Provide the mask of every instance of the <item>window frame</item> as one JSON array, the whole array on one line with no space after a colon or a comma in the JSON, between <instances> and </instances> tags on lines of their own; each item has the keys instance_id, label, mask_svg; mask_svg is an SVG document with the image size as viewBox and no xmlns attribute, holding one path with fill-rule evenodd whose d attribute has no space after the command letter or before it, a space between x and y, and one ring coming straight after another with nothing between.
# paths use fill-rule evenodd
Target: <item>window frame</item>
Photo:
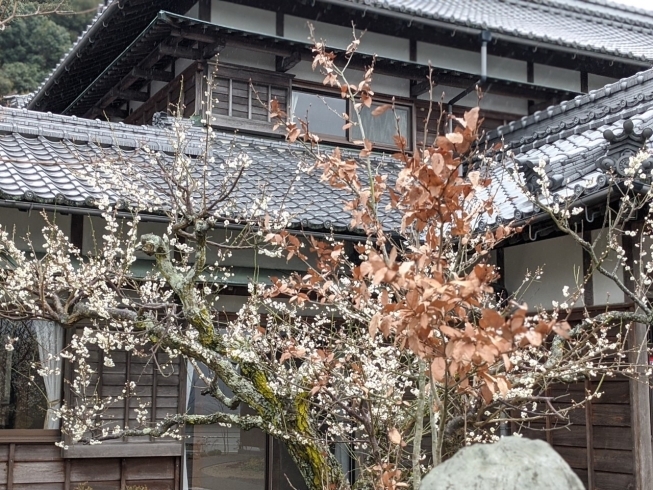
<instances>
[{"instance_id":1,"label":"window frame","mask_svg":"<svg viewBox=\"0 0 653 490\"><path fill-rule=\"evenodd\" d=\"M0 444L25 443L54 443L62 440L62 434L61 429L0 429ZM62 383L60 395L60 400L62 404L66 399L66 377L65 366L69 363L63 363L60 375L62 379ZM64 329L64 346L69 343L69 334L68 330Z\"/></svg>"},{"instance_id":2,"label":"window frame","mask_svg":"<svg viewBox=\"0 0 653 490\"><path fill-rule=\"evenodd\" d=\"M380 104L392 104L394 99L394 105L408 108L410 113L408 123L410 133L410 137L403 135L406 139L408 144L407 150L412 151L416 146L415 140L416 136L416 115L415 102L409 98L384 94L375 94L373 98L373 103ZM290 101L294 91L299 91L305 93L311 93L320 96L341 98L340 91L323 85L304 81L293 81L289 99ZM360 148L360 145L354 144L350 129L346 129L344 138L318 134L323 142L330 143L356 148ZM382 143L374 143L374 150L384 152L395 152L399 150L396 146ZM353 112L352 101L346 99L348 113L350 117Z\"/></svg>"},{"instance_id":3,"label":"window frame","mask_svg":"<svg viewBox=\"0 0 653 490\"><path fill-rule=\"evenodd\" d=\"M268 114L267 121L263 121L251 119L251 105L259 103L251 96L251 85L265 85L286 89L286 103L283 109L288 113L290 108L290 99L292 95L294 75L227 63L222 63L218 65L214 62L208 62L204 72L206 77L214 73L216 78L223 78L248 83L250 118L242 118L231 115L231 94L227 100L219 103L228 104L228 115L213 114L212 127L220 129L235 130L264 134L271 136L277 135L283 137L283 133L279 131L273 131L273 122ZM204 94L208 91L207 81L202 79L202 101L207 101Z\"/></svg>"}]
</instances>

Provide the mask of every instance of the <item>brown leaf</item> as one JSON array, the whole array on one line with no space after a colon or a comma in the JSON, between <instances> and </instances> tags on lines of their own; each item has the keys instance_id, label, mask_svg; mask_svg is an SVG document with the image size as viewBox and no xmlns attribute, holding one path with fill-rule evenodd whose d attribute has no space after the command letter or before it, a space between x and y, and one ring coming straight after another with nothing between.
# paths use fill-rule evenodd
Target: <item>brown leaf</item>
<instances>
[{"instance_id":1,"label":"brown leaf","mask_svg":"<svg viewBox=\"0 0 653 490\"><path fill-rule=\"evenodd\" d=\"M479 115L479 107L477 107L465 112L463 117L466 123L467 127L473 131L475 131L477 127Z\"/></svg>"},{"instance_id":2,"label":"brown leaf","mask_svg":"<svg viewBox=\"0 0 653 490\"><path fill-rule=\"evenodd\" d=\"M473 171L468 173L468 177L473 187L477 187L479 185L480 177L480 172L478 171Z\"/></svg>"},{"instance_id":3,"label":"brown leaf","mask_svg":"<svg viewBox=\"0 0 653 490\"><path fill-rule=\"evenodd\" d=\"M446 139L450 142L454 144L459 144L463 142L463 135L459 133L449 133L447 134L446 135Z\"/></svg>"},{"instance_id":4,"label":"brown leaf","mask_svg":"<svg viewBox=\"0 0 653 490\"><path fill-rule=\"evenodd\" d=\"M375 337L379 327L380 319L380 314L376 313L372 318L370 321L369 328L369 333L370 337Z\"/></svg>"},{"instance_id":5,"label":"brown leaf","mask_svg":"<svg viewBox=\"0 0 653 490\"><path fill-rule=\"evenodd\" d=\"M444 379L446 371L446 363L444 359L440 357L436 357L431 364L431 375L434 381L442 382Z\"/></svg>"},{"instance_id":6,"label":"brown leaf","mask_svg":"<svg viewBox=\"0 0 653 490\"><path fill-rule=\"evenodd\" d=\"M391 443L397 445L401 444L402 439L401 435L397 429L395 428L391 428L393 429L389 430L388 436Z\"/></svg>"}]
</instances>

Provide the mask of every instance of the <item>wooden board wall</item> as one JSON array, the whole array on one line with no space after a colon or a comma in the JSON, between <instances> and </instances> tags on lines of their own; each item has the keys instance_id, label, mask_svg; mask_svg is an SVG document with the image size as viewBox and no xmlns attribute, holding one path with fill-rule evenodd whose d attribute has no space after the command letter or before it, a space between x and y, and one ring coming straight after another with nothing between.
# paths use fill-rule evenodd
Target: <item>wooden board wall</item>
<instances>
[{"instance_id":1,"label":"wooden board wall","mask_svg":"<svg viewBox=\"0 0 653 490\"><path fill-rule=\"evenodd\" d=\"M533 430L523 430L524 436L546 440L563 457L580 478L589 490L635 490L633 443L631 425L631 409L629 401L629 380L622 379L603 379L600 391L604 393L585 407L571 412L570 425L566 427L552 418L544 424L532 424ZM569 402L582 400L586 389L596 389L596 382L587 382L570 385L562 385L551 388L549 395ZM561 408L566 403L557 403Z\"/></svg>"},{"instance_id":2,"label":"wooden board wall","mask_svg":"<svg viewBox=\"0 0 653 490\"><path fill-rule=\"evenodd\" d=\"M0 490L74 490L81 483L88 483L93 490L124 490L129 485L146 485L149 490L178 490L180 467L180 457L144 458L129 458L63 459L59 448L50 444L0 444Z\"/></svg>"}]
</instances>

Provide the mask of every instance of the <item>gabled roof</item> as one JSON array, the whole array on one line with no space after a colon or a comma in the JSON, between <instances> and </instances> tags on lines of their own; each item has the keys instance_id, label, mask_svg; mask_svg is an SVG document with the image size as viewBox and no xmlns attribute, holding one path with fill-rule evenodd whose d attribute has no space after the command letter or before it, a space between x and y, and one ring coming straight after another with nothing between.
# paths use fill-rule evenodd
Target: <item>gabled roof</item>
<instances>
[{"instance_id":1,"label":"gabled roof","mask_svg":"<svg viewBox=\"0 0 653 490\"><path fill-rule=\"evenodd\" d=\"M28 108L43 111L61 112L136 38L151 21L159 10L163 9L178 13L185 13L197 0L113 0L100 11L86 30L80 35L67 54L63 56L58 65L34 94L28 104Z\"/></svg>"},{"instance_id":2,"label":"gabled roof","mask_svg":"<svg viewBox=\"0 0 653 490\"><path fill-rule=\"evenodd\" d=\"M0 206L13 206L17 203L66 207L94 208L102 193L86 178L96 161L115 162L117 173L122 169L120 159L128 159L133 166L153 169L143 164L150 157L140 149L146 144L151 150L172 154L174 137L171 130L145 126L140 127L17 109L0 108ZM299 171L300 163L311 162L302 151L280 139L249 137L219 132L213 144L213 155L215 159L210 168L217 194L222 192L220 176L225 174L220 167L240 153L246 153L253 162L244 173L232 196L239 210L250 209L254 200L266 195L269 199L269 209L274 209L281 200L292 218L290 228L347 231L351 215L343 211L343 203L349 196L321 181L319 172L304 173ZM191 127L185 152L192 157L201 154L203 129ZM117 189L112 194L113 202L120 203L129 199ZM147 175L155 183L161 182L160 176L153 173ZM399 165L387 161L386 165Z\"/></svg>"},{"instance_id":3,"label":"gabled roof","mask_svg":"<svg viewBox=\"0 0 653 490\"><path fill-rule=\"evenodd\" d=\"M487 137L491 142L504 141L504 150L513 154L512 160L537 164L543 159L547 161L546 168L548 176L558 176L560 183L552 193L554 199L574 196L588 203L602 195L608 184L601 162L611 150L611 144L603 134L607 130L618 136L624 136L624 122L632 121L632 135L639 135L646 128L653 128L653 68L573 99L500 127L488 133ZM511 173L502 165L497 165L493 171L500 217L504 222L527 219L537 213L513 180Z\"/></svg>"},{"instance_id":4,"label":"gabled roof","mask_svg":"<svg viewBox=\"0 0 653 490\"><path fill-rule=\"evenodd\" d=\"M569 48L643 61L653 61L653 12L599 0L383 0L343 0L362 8L376 8L387 11L391 15L403 16L407 15L475 29L487 29L495 33ZM343 3L339 0L330 0L336 3Z\"/></svg>"}]
</instances>

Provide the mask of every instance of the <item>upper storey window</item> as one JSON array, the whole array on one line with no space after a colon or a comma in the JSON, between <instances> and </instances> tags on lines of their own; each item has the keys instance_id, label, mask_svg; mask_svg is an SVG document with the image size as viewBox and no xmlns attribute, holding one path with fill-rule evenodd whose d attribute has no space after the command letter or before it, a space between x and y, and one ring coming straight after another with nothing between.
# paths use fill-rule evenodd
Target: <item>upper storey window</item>
<instances>
[{"instance_id":1,"label":"upper storey window","mask_svg":"<svg viewBox=\"0 0 653 490\"><path fill-rule=\"evenodd\" d=\"M363 139L363 131L365 138L371 141L380 149L396 149L394 138L398 133L407 140L410 148L412 139L412 106L396 103L394 109L382 110L374 113L375 109L390 103L382 101L373 103L371 107L363 107L360 112L360 122L363 128L362 132L359 124L355 124L348 128L343 114L347 114L352 122L359 123L354 111L353 105L339 96L329 95L324 95L306 90L293 90L290 113L294 119L298 118L308 122L310 131L318 135L324 140L336 142L353 142Z\"/></svg>"},{"instance_id":2,"label":"upper storey window","mask_svg":"<svg viewBox=\"0 0 653 490\"><path fill-rule=\"evenodd\" d=\"M267 108L271 100L276 99L282 108L288 107L292 76L280 73L270 72L220 64L213 78L213 105L212 112L214 120L214 125L234 129L249 130L259 132L272 132L272 126Z\"/></svg>"}]
</instances>

